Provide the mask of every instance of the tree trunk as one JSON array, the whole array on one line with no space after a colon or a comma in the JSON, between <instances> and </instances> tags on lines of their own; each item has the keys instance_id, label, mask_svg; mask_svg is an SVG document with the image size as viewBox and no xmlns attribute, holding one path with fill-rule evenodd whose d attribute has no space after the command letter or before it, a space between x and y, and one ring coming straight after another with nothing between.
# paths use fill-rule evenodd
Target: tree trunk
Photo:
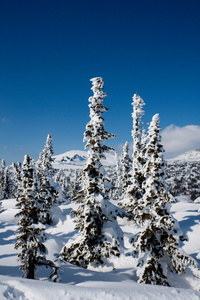
<instances>
[{"instance_id":1,"label":"tree trunk","mask_svg":"<svg viewBox=\"0 0 200 300\"><path fill-rule=\"evenodd\" d=\"M33 254L32 252L29 256L28 263L28 268L26 274L26 278L31 279L35 279L35 263L33 255Z\"/></svg>"}]
</instances>

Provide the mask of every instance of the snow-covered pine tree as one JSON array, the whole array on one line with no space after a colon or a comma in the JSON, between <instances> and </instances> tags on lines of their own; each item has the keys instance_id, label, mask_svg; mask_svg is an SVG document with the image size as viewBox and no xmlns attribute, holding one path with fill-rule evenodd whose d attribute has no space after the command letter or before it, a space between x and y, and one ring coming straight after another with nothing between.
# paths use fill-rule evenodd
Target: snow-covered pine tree
<instances>
[{"instance_id":1,"label":"snow-covered pine tree","mask_svg":"<svg viewBox=\"0 0 200 300\"><path fill-rule=\"evenodd\" d=\"M17 170L15 179L16 185L15 198L18 198L20 189L19 188L21 184L21 180L22 168L22 163L17 163Z\"/></svg>"},{"instance_id":2,"label":"snow-covered pine tree","mask_svg":"<svg viewBox=\"0 0 200 300\"><path fill-rule=\"evenodd\" d=\"M3 169L3 171L6 167L6 163L4 159L2 159L1 164L1 169Z\"/></svg>"},{"instance_id":3,"label":"snow-covered pine tree","mask_svg":"<svg viewBox=\"0 0 200 300\"><path fill-rule=\"evenodd\" d=\"M87 143L85 148L89 148L87 162L83 170L82 175L83 188L77 195L81 202L77 210L73 212L75 217L76 227L79 231L79 234L76 240L70 241L62 250L61 254L64 259L69 262L87 268L89 264L97 265L104 262L104 260L112 255L119 256L120 254L120 247L123 242L122 233L116 221L117 207L113 205L109 202L108 195L110 185L101 162L101 159L105 157L104 153L113 149L103 144L104 141L115 136L104 129L104 120L102 116L103 112L108 110L103 104L103 100L106 95L103 91L103 79L99 77L91 79L93 86L91 88L94 94L89 100L90 116L91 120L87 125L84 135L84 139Z\"/></svg>"},{"instance_id":4,"label":"snow-covered pine tree","mask_svg":"<svg viewBox=\"0 0 200 300\"><path fill-rule=\"evenodd\" d=\"M3 187L4 177L4 172L6 165L5 161L6 160L2 159L0 170L0 200L1 200L4 199L4 193L3 189L4 191ZM0 201L0 213L3 211L2 206L2 202Z\"/></svg>"},{"instance_id":5,"label":"snow-covered pine tree","mask_svg":"<svg viewBox=\"0 0 200 300\"><path fill-rule=\"evenodd\" d=\"M46 177L53 177L55 171L52 166L53 160L52 155L53 157L54 152L53 151L53 139L50 133L49 135L48 133L46 141L45 146L42 152L40 153L38 163L37 161L37 165L38 169L45 173Z\"/></svg>"},{"instance_id":6,"label":"snow-covered pine tree","mask_svg":"<svg viewBox=\"0 0 200 300\"><path fill-rule=\"evenodd\" d=\"M128 141L124 144L122 156L121 162L122 168L122 195L126 194L127 190L131 183L131 175L132 165L132 161L129 156L129 145Z\"/></svg>"},{"instance_id":7,"label":"snow-covered pine tree","mask_svg":"<svg viewBox=\"0 0 200 300\"><path fill-rule=\"evenodd\" d=\"M44 233L45 227L39 222L41 210L38 201L38 195L39 181L37 177L34 163L28 155L26 155L22 166L21 179L21 183L19 188L16 207L20 210L16 215L19 219L18 224L19 226L17 230L18 234L17 239L15 246L16 249L21 248L21 251L18 255L21 265L20 269L25 273L24 278L35 279L35 275L37 267L41 265L49 266L50 267L54 267L54 263L46 259L47 250L44 244L46 238Z\"/></svg>"},{"instance_id":8,"label":"snow-covered pine tree","mask_svg":"<svg viewBox=\"0 0 200 300\"><path fill-rule=\"evenodd\" d=\"M116 187L121 188L121 179L122 173L121 175L122 171L122 168L120 158L117 152L115 152L116 168L116 172L117 178L116 183Z\"/></svg>"},{"instance_id":9,"label":"snow-covered pine tree","mask_svg":"<svg viewBox=\"0 0 200 300\"><path fill-rule=\"evenodd\" d=\"M139 254L139 269L137 273L139 277L139 282L142 283L164 285L169 285L167 278L168 271L183 273L189 264L194 264L193 260L179 249L179 238L177 230L179 229L177 222L172 217L169 212L169 207L170 195L167 190L165 182L165 165L163 157L163 148L161 141L159 122L159 116L157 113L153 118L149 128L149 138L146 150L146 164L144 165L145 175L145 180L143 183L143 188L145 191L142 200L139 201L137 210L135 210L138 223L142 224L143 228L138 235L135 246Z\"/></svg>"},{"instance_id":10,"label":"snow-covered pine tree","mask_svg":"<svg viewBox=\"0 0 200 300\"><path fill-rule=\"evenodd\" d=\"M4 186L4 182L5 172L6 164L4 159L3 158L1 162L0 173L0 198L1 200L4 199L4 191L5 187Z\"/></svg>"},{"instance_id":11,"label":"snow-covered pine tree","mask_svg":"<svg viewBox=\"0 0 200 300\"><path fill-rule=\"evenodd\" d=\"M142 161L141 159L142 165L143 167L146 162L146 157L145 159L146 151L146 147L148 140L148 133L146 131L145 127L143 127L142 131L141 140L141 155ZM143 121L143 126L144 126L144 122ZM147 125L146 123L145 125Z\"/></svg>"},{"instance_id":12,"label":"snow-covered pine tree","mask_svg":"<svg viewBox=\"0 0 200 300\"><path fill-rule=\"evenodd\" d=\"M21 163L12 163L9 168L10 174L10 180L12 184L11 186L9 198L16 198L17 196L18 184L18 180L20 175L19 175L21 171Z\"/></svg>"},{"instance_id":13,"label":"snow-covered pine tree","mask_svg":"<svg viewBox=\"0 0 200 300\"><path fill-rule=\"evenodd\" d=\"M116 169L116 176L114 176L114 185L112 189L111 190L110 197L111 197L115 200L119 200L121 199L122 189L122 171L121 162L119 156L117 152L115 152Z\"/></svg>"},{"instance_id":14,"label":"snow-covered pine tree","mask_svg":"<svg viewBox=\"0 0 200 300\"><path fill-rule=\"evenodd\" d=\"M12 192L14 188L14 183L11 179L11 177L10 166L7 166L6 168L5 166L3 180L2 185L2 189L1 191L2 195L2 199L7 199L11 198L13 194Z\"/></svg>"},{"instance_id":15,"label":"snow-covered pine tree","mask_svg":"<svg viewBox=\"0 0 200 300\"><path fill-rule=\"evenodd\" d=\"M61 188L63 194L66 199L70 197L69 194L69 186L68 182L67 177L65 174L65 172L61 169L59 169L55 175L54 178L55 183L59 184L59 185Z\"/></svg>"},{"instance_id":16,"label":"snow-covered pine tree","mask_svg":"<svg viewBox=\"0 0 200 300\"><path fill-rule=\"evenodd\" d=\"M70 198L73 199L71 200L76 202L76 198L78 193L81 189L81 178L80 173L81 171L76 169L73 173L73 176L71 180L70 189Z\"/></svg>"},{"instance_id":17,"label":"snow-covered pine tree","mask_svg":"<svg viewBox=\"0 0 200 300\"><path fill-rule=\"evenodd\" d=\"M142 98L138 94L134 94L132 103L133 107L133 111L132 115L133 119L133 128L132 132L133 142L133 157L132 174L132 178L131 183L128 188L123 200L118 205L123 208L125 212L129 213L134 219L134 210L137 206L139 200L143 197L144 191L142 185L144 180L143 167L145 161L143 155L143 147L141 139L142 135L141 119L144 114L143 107L145 104Z\"/></svg>"},{"instance_id":18,"label":"snow-covered pine tree","mask_svg":"<svg viewBox=\"0 0 200 300\"><path fill-rule=\"evenodd\" d=\"M38 162L37 163L37 171L40 182L39 199L40 204L42 209L45 213L41 214L41 219L40 221L44 224L48 224L50 225L53 221L53 211L57 205L58 203L63 202L64 195L63 195L61 187L53 181L53 176L55 172L52 165L53 160L52 155L53 155L52 136L48 134L45 146L42 152L40 153Z\"/></svg>"}]
</instances>

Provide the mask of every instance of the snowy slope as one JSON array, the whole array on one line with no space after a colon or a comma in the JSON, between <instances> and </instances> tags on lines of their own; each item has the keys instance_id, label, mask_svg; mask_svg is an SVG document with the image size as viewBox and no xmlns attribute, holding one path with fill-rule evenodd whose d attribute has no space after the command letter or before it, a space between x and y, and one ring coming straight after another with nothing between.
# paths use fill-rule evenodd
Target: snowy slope
<instances>
[{"instance_id":1,"label":"snowy slope","mask_svg":"<svg viewBox=\"0 0 200 300\"><path fill-rule=\"evenodd\" d=\"M49 273L48 269L41 270L36 274L41 280L29 280L21 278L23 274L19 269L19 263L17 260L17 250L14 249L17 225L17 221L14 217L16 212L15 203L15 199L2 200L4 211L0 215L0 299L35 300L50 300L65 299L69 300L76 299L94 299L99 300L106 299L135 299L139 300L148 299L200 299L200 292L194 291L200 289L200 280L192 275L190 270L185 274L181 275L171 274L169 280L172 288L136 284L136 260L131 256L125 254L132 251L130 240L134 233L134 226L129 222L119 219L119 223L124 233L125 251L120 258L113 258L110 262L109 266L86 270L79 267L68 264L62 265L63 270L60 274L61 279L61 283L51 283L48 279ZM184 235L187 239L182 243L183 250L197 259L200 251L200 242L199 238L200 224L200 204L189 203L185 202L180 202L172 205L172 213L179 221ZM69 238L73 238L77 233L74 229L74 223L72 217L69 213L71 209L76 205L69 203L60 205L61 213L59 216L59 222L54 226L48 227L46 232L47 238L46 245L49 251L48 257L52 259L55 253L58 253Z\"/></svg>"},{"instance_id":2,"label":"snowy slope","mask_svg":"<svg viewBox=\"0 0 200 300\"><path fill-rule=\"evenodd\" d=\"M200 299L200 293L195 291L155 286L143 286L130 281L125 283L115 282L108 282L104 281L100 282L95 281L82 284L73 285L65 284L58 284L41 281L37 281L0 276L0 300L14 299L19 300L46 300L44 299L53 300L103 300L101 299L110 300L161 300L169 300L173 299L180 300L196 300Z\"/></svg>"}]
</instances>

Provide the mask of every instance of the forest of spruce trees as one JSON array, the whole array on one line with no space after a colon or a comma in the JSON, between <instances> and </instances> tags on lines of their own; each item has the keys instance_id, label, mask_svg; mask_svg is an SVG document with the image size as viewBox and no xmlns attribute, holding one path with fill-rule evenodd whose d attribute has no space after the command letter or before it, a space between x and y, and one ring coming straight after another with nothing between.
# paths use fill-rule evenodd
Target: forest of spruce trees
<instances>
[{"instance_id":1,"label":"forest of spruce trees","mask_svg":"<svg viewBox=\"0 0 200 300\"><path fill-rule=\"evenodd\" d=\"M132 117L133 121L132 135L133 139L133 152L132 159L129 155L129 142L125 143L122 155L116 154L116 170L105 170L102 163L106 153L115 150L106 145L106 141L116 136L107 132L104 126L103 113L108 111L103 102L106 95L103 90L103 81L102 77L91 78L93 95L89 98L90 120L86 126L84 137L88 151L88 157L84 167L80 172L75 170L73 176L67 176L63 170L56 170L53 166L53 153L52 136L48 134L44 150L40 153L38 161L34 161L29 155L25 155L23 163L13 164L7 167L3 159L0 170L0 199L16 198L18 228L16 232L16 241L15 248L19 250L18 258L25 278L35 279L38 267L43 266L51 269L50 278L54 281L59 280L59 271L62 264L67 262L85 268L92 266L106 265L108 260L121 255L124 251L124 244L123 233L118 223L120 217L131 223L133 228L133 233L131 238L132 250L128 255L134 256L137 260L137 275L139 283L162 285L169 286L168 273L173 272L183 274L188 267L192 270L197 269L195 260L183 252L179 246L181 238L177 221L173 218L170 212L170 204L176 201L174 197L179 193L178 181L173 185L166 171L170 169L175 172L172 165L166 165L163 155L164 151L161 140L159 121L159 114L154 114L147 130L143 129L144 101L139 95L134 94L132 103L133 109ZM44 243L46 239L46 228L55 224L60 203L75 202L77 209L72 211L78 234L76 239L72 239L60 249L55 261L46 259L48 250ZM199 190L190 195L193 201L199 194Z\"/></svg>"}]
</instances>

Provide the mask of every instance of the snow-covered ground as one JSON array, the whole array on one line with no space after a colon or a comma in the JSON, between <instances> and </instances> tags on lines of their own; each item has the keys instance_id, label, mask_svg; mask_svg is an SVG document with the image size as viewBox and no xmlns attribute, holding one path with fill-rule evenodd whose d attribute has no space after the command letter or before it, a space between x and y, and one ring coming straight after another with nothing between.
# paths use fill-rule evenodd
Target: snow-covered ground
<instances>
[{"instance_id":1,"label":"snow-covered ground","mask_svg":"<svg viewBox=\"0 0 200 300\"><path fill-rule=\"evenodd\" d=\"M29 300L50 300L65 299L69 300L88 299L94 300L103 299L109 300L112 299L160 299L158 300L167 299L200 299L200 279L193 276L190 270L185 274L181 275L171 274L169 280L172 287L168 287L145 285L136 283L136 261L131 255L127 256L126 253L131 252L131 245L129 242L134 233L134 228L132 223L119 219L120 226L124 233L124 238L126 250L119 258L113 258L108 267L101 267L94 269L87 270L70 264L62 265L63 270L60 274L61 280L60 284L48 281L49 269L39 270L37 274L40 280L30 280L21 278L23 274L19 269L19 263L17 260L17 251L14 247L16 237L17 221L14 217L16 212L15 203L15 199L2 200L2 205L4 210L0 215L0 300L6 299ZM178 220L186 240L182 242L182 246L185 252L189 254L194 258L198 260L198 255L200 251L200 241L199 237L200 227L200 203L189 203L185 201L173 204L171 209L174 217ZM48 257L52 259L55 253L59 253L63 245L76 234L72 217L69 213L74 205L69 203L60 205L61 212L59 222L55 226L47 228L47 238L46 245L49 251Z\"/></svg>"}]
</instances>

